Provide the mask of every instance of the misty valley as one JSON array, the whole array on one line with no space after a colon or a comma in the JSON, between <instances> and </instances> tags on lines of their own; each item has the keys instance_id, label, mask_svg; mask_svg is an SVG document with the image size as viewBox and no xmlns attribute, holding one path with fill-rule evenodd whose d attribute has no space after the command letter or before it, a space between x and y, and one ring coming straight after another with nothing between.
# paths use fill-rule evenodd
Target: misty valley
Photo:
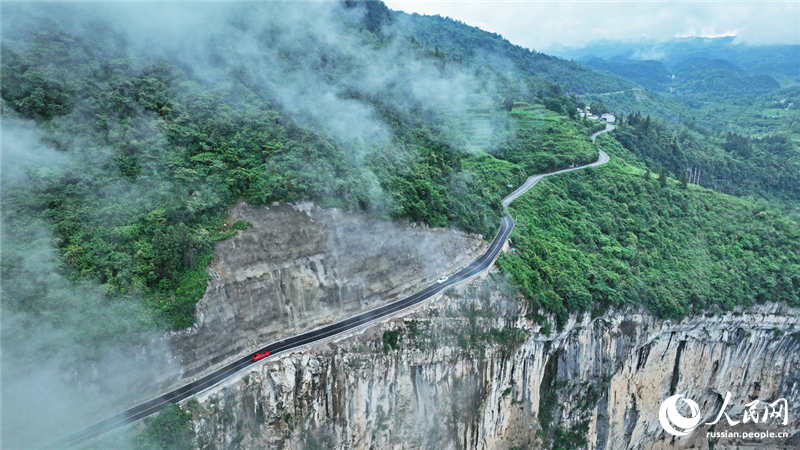
<instances>
[{"instance_id":1,"label":"misty valley","mask_svg":"<svg viewBox=\"0 0 800 450\"><path fill-rule=\"evenodd\" d=\"M721 15L716 4L609 4L599 18L594 5L511 2L432 3L335 0L323 2L207 3L4 3L0 15L0 219L0 447L106 449L645 449L798 448L800 437L800 41L778 34L759 42L751 33L799 18L796 4L734 5L741 14ZM735 26L742 34L685 32L695 14L715 30Z\"/></svg>"}]
</instances>

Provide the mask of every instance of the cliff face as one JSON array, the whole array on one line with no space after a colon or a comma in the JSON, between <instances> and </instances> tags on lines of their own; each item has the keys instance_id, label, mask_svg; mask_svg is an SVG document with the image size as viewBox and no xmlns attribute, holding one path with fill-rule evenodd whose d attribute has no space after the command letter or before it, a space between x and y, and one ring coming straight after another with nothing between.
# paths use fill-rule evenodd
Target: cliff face
<instances>
[{"instance_id":1,"label":"cliff face","mask_svg":"<svg viewBox=\"0 0 800 450\"><path fill-rule=\"evenodd\" d=\"M432 229L383 221L356 214L348 214L336 209L322 209L310 203L255 208L242 203L231 210L229 222L244 220L253 226L216 245L214 260L208 270L210 279L204 298L197 304L197 321L194 327L168 336L173 353L179 359L183 379L199 375L265 343L292 335L385 303L466 264L483 251L487 244L479 237L450 230Z\"/></svg>"},{"instance_id":2,"label":"cliff face","mask_svg":"<svg viewBox=\"0 0 800 450\"><path fill-rule=\"evenodd\" d=\"M192 411L198 448L520 448L561 446L595 448L708 448L710 442L703 427L680 439L666 434L658 423L658 407L665 398L678 392L698 402L704 423L714 420L727 390L733 394L733 404L726 409L731 418L741 420L743 404L755 399L772 400L785 396L790 407L789 425L771 428L797 434L800 399L800 311L773 304L746 312L686 319L679 322L658 320L645 313L608 314L602 317L573 319L561 332L548 336L539 332L539 327L524 318L524 305L496 273L454 289L407 314L357 332L270 360L182 405ZM800 437L749 442L759 448L790 446ZM743 442L721 439L715 448L722 448ZM754 429L740 425L729 430L742 431Z\"/></svg>"},{"instance_id":3,"label":"cliff face","mask_svg":"<svg viewBox=\"0 0 800 450\"><path fill-rule=\"evenodd\" d=\"M398 316L288 354L274 356L181 405L192 412L197 448L494 448L581 447L593 449L640 448L708 448L710 442L721 448L748 442L708 439L702 427L682 439L664 433L657 418L662 400L679 393L697 402L704 422L713 421L728 390L734 403L726 409L731 418L741 420L743 405L752 400L788 400L790 425L771 429L790 432L789 439L749 441L759 448L796 445L800 395L800 310L774 304L721 316L688 318L679 322L659 320L641 311L613 312L597 318L573 317L563 330L549 335L526 317L526 302L494 270ZM467 263L484 249L484 240L459 233L400 225L304 204L255 209L243 204L233 209L230 220L245 220L254 226L217 246L207 293L198 306L198 325L169 337L174 353L180 356L184 377L195 376L268 341L278 339L389 301ZM732 431L752 431L750 424L727 428ZM713 429L723 431L724 420Z\"/></svg>"}]
</instances>

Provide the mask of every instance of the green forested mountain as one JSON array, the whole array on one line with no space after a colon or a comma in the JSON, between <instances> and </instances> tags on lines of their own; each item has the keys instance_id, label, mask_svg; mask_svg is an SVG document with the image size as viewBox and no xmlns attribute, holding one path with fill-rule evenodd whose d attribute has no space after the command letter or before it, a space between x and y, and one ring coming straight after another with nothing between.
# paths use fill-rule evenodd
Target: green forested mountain
<instances>
[{"instance_id":1,"label":"green forested mountain","mask_svg":"<svg viewBox=\"0 0 800 450\"><path fill-rule=\"evenodd\" d=\"M371 31L370 14L345 23L342 29L360 33L352 42L307 53L279 34L260 43L278 51L280 73L313 79L327 91L307 99L298 99L309 80L301 79L296 91L280 92L281 86L262 84L263 70L274 70L262 61L250 67L213 61L204 70L126 47L124 32L109 27L92 30L92 35L40 20L40 27L4 36L2 93L8 115L37 122L42 146L65 158L66 164L28 172L31 183L4 185L4 232L10 241L27 242L37 231L32 218L45 218L51 226L65 270L76 279L97 280L109 296L145 297L159 319L179 328L193 323L193 304L203 295L212 243L236 232L225 220L226 210L240 198L254 205L311 198L322 204L491 234L500 216L499 201L510 185L520 184L528 170L543 170L595 158L591 148L537 148L536 144L550 134L587 135L582 123L565 119L542 131L516 121L501 94L522 83L542 89L515 96L519 100L544 101L558 111L574 111L575 104L557 88L540 81L511 80L498 73L466 63L452 63L445 54L429 54L425 49L401 50L395 57L422 62L423 83L433 84L447 81L451 75L462 77L466 86L456 86L462 103L438 105L407 89L431 89L427 86L357 86L374 69L358 58L360 50L382 58L403 35L389 40L388 31ZM34 310L53 299L22 284L8 296L15 308ZM528 149L533 161L505 161L492 155L505 141ZM27 276L16 262L25 245L7 250L3 270L8 280ZM345 119L365 122L353 132L331 119L337 114L350 115ZM349 9L322 9L337 18L348 19ZM270 22L249 25L280 29L281 25ZM313 45L320 36L307 35L303 44Z\"/></svg>"},{"instance_id":2,"label":"green forested mountain","mask_svg":"<svg viewBox=\"0 0 800 450\"><path fill-rule=\"evenodd\" d=\"M773 91L781 87L778 81L768 74L747 71L725 60L712 57L703 58L695 56L676 61L668 66L665 62L652 60L620 59L605 60L594 57L580 61L594 69L619 76L650 89L670 94L674 98L691 106L695 105L700 101L718 101L743 102L750 98Z\"/></svg>"},{"instance_id":3,"label":"green forested mountain","mask_svg":"<svg viewBox=\"0 0 800 450\"><path fill-rule=\"evenodd\" d=\"M774 301L800 305L800 228L796 222L748 201L684 183L632 167L624 162L627 151L612 137L601 136L597 141L613 158L606 166L547 180L510 207L518 225L513 236L514 251L501 256L498 265L515 280L529 299L534 317L543 320L542 312L554 313L558 326L565 322L570 312L587 310L599 315L609 307L643 304L658 316L677 318L706 311L717 312L731 309L735 305L751 305Z\"/></svg>"},{"instance_id":4,"label":"green forested mountain","mask_svg":"<svg viewBox=\"0 0 800 450\"><path fill-rule=\"evenodd\" d=\"M749 104L720 103L705 103L695 108L688 108L651 91L628 91L606 96L585 96L584 102L601 103L624 120L617 134L625 146L640 159L656 170L664 168L677 178L689 169L701 171L704 175L699 179L702 185L727 193L764 199L787 211L797 213L798 197L796 186L800 180L800 111L796 101L796 87L779 90L751 99Z\"/></svg>"},{"instance_id":5,"label":"green forested mountain","mask_svg":"<svg viewBox=\"0 0 800 450\"><path fill-rule=\"evenodd\" d=\"M624 121L615 134L617 140L633 153L646 165L653 168L662 168L677 178L686 175L687 171L701 171L699 184L732 194L780 201L789 210L796 210L797 200L800 196L800 151L795 141L783 134L770 134L760 137L750 137L732 132L716 135L687 128L674 130L647 116L636 113L624 117Z\"/></svg>"},{"instance_id":6,"label":"green forested mountain","mask_svg":"<svg viewBox=\"0 0 800 450\"><path fill-rule=\"evenodd\" d=\"M800 75L796 62L800 46L752 46L735 42L732 37L711 39L692 38L656 43L604 43L564 52L591 67L609 74L616 74L640 86L632 89L581 96L585 102L602 102L605 107L632 119L617 133L620 141L650 167L665 169L678 178L688 170L701 170L700 184L739 196L750 196L779 204L785 210L797 213L798 192L796 188L800 179L800 115L796 98L796 83Z\"/></svg>"},{"instance_id":7,"label":"green forested mountain","mask_svg":"<svg viewBox=\"0 0 800 450\"><path fill-rule=\"evenodd\" d=\"M194 305L204 292L213 243L248 225L226 222L226 212L239 199L255 205L309 199L327 205L492 235L500 217L500 199L530 174L594 160L597 154L587 137L597 124L575 118L578 100L570 94L631 89L631 83L513 45L501 37L445 18L407 15L387 10L381 3L320 4L315 12L279 5L208 6L190 14L182 10L170 25L126 20L126 5L95 13L77 5L3 6L2 86L4 138L20 150L4 154L4 172L26 174L3 179L3 279L21 281L4 285L4 309L49 317L54 305L65 308L61 287L35 282L38 268L26 262L33 245L56 249L59 273L74 281L90 281L109 303L144 302L150 313L125 328L154 326L185 327L194 321ZM622 165L601 174L612 177L615 193L590 174L566 184L566 194L593 201L574 211L573 235L533 227L537 217L547 217L545 193L517 207L519 256L504 258L499 265L541 309L563 318L566 311L640 302L663 314L680 315L702 308L753 302L752 292L774 293L777 300L797 301L786 292L798 291L795 259L774 267L775 254L795 251L797 223L710 191L685 191L632 177ZM634 114L619 131L619 155L637 163L678 173L688 164L719 164L718 176L732 181L718 187L743 195L753 192L781 196L788 202L796 192L795 145L772 137L738 137L708 145L699 131L675 138L672 129ZM732 221L738 225L722 237L695 242L713 254L712 284L688 288L689 297L674 294L665 306L655 300L658 267L669 267L661 281L670 288L693 272L672 260L697 255L684 255L685 234ZM742 288L722 305L708 299L728 281L727 268L739 271L741 250L752 255L747 261L776 282L764 287L764 277L743 277ZM576 246L589 259L549 261L536 242L543 231L560 250ZM550 270L564 263L576 278L591 266L599 275L583 284L560 285ZM633 228L647 224L649 232L636 238L647 248L642 257L630 258ZM86 24L55 19L78 16L76 10L89 15ZM157 17L175 18L172 6L159 6ZM744 244L731 237L738 233L760 245ZM210 32L200 39L195 35L198 22ZM775 154L780 150L790 162L781 165ZM638 298L629 295L635 273ZM109 320L108 336L116 331Z\"/></svg>"},{"instance_id":8,"label":"green forested mountain","mask_svg":"<svg viewBox=\"0 0 800 450\"><path fill-rule=\"evenodd\" d=\"M677 38L660 42L649 41L635 42L593 42L581 48L564 48L557 51L557 55L581 61L594 68L596 64L610 64L599 69L608 71L630 79L637 77L644 80L643 74L617 72L626 70L632 66L657 65L667 68L668 74L676 74L675 83L681 83L680 78L686 78L681 72L699 63L704 66L703 70L722 70L741 73L766 75L784 86L795 84L800 80L800 69L797 64L800 54L800 45L756 45L741 41L735 36L723 36L721 37L693 37ZM666 89L671 84L657 84L648 87ZM649 77L651 82L658 77ZM739 94L748 94L744 89Z\"/></svg>"},{"instance_id":9,"label":"green forested mountain","mask_svg":"<svg viewBox=\"0 0 800 450\"><path fill-rule=\"evenodd\" d=\"M454 20L437 16L407 15L403 13L394 13L391 17L393 22L412 43L435 53L444 55L445 59L479 66L487 66L513 78L534 76L538 79L559 85L565 91L578 94L614 91L630 88L631 84L624 81L617 77L609 76L592 71L581 65L514 45L498 34L490 33Z\"/></svg>"},{"instance_id":10,"label":"green forested mountain","mask_svg":"<svg viewBox=\"0 0 800 450\"><path fill-rule=\"evenodd\" d=\"M704 58L694 57L682 60L675 64L673 69L676 75L676 80L680 76L681 82L672 88L680 95L691 95L701 98L719 101L719 97L746 98L748 96L761 94L780 88L779 82L767 74L749 73L737 66L725 60L714 58Z\"/></svg>"},{"instance_id":11,"label":"green forested mountain","mask_svg":"<svg viewBox=\"0 0 800 450\"><path fill-rule=\"evenodd\" d=\"M665 65L662 61L651 60L625 59L610 59L606 60L596 56L588 56L580 60L581 63L598 71L613 74L652 90L660 91L664 91L668 90L672 82L672 73Z\"/></svg>"}]
</instances>

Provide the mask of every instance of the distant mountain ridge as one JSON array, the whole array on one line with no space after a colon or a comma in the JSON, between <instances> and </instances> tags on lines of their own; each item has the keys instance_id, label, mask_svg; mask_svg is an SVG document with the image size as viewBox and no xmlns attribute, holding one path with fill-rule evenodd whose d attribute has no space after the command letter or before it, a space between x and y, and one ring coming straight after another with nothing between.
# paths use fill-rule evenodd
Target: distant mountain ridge
<instances>
[{"instance_id":1,"label":"distant mountain ridge","mask_svg":"<svg viewBox=\"0 0 800 450\"><path fill-rule=\"evenodd\" d=\"M629 44L625 43L594 43L580 49L563 50L562 54L598 71L618 76L652 90L696 97L704 100L729 95L743 96L760 95L784 87L800 84L800 45L752 46L736 43L733 37L715 38L684 38L658 43Z\"/></svg>"},{"instance_id":2,"label":"distant mountain ridge","mask_svg":"<svg viewBox=\"0 0 800 450\"><path fill-rule=\"evenodd\" d=\"M390 11L386 17L384 26L394 25L393 30L398 30L413 42L426 50L445 55L458 62L473 65L487 65L512 78L532 76L560 86L567 92L579 94L613 91L632 88L631 84L619 77L594 71L584 65L515 45L498 34L489 32L446 17L409 14L398 11ZM378 8L382 3L367 2L368 8ZM368 14L368 18L377 14Z\"/></svg>"}]
</instances>

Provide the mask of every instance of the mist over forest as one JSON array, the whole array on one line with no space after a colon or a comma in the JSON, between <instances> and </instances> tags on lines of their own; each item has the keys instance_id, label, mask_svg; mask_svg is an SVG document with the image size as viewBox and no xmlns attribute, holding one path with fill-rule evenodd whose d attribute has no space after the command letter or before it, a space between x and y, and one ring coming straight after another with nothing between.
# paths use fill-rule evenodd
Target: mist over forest
<instances>
[{"instance_id":1,"label":"mist over forest","mask_svg":"<svg viewBox=\"0 0 800 450\"><path fill-rule=\"evenodd\" d=\"M490 133L506 121L495 82L467 64L446 64L408 45L403 26L385 26L378 35L369 31L369 20L389 22L387 10L349 7L339 3L239 5L207 3L196 9L177 4L123 4L4 5L3 24L3 364L3 441L14 445L45 440L75 429L153 393L146 383L177 376L177 368L159 333L161 329L191 325L193 306L204 290L204 271L214 241L226 237L219 220L234 199L243 197L254 203L311 198L333 206L364 209L382 216L405 216L409 208L387 193L386 172L421 159L415 136L402 129L403 122L426 120L433 128L419 135L456 154L473 133ZM473 107L491 109L490 116L467 116L461 132L454 134L444 124L446 112L462 113ZM442 188L459 181L459 168L439 163L446 175ZM491 230L495 212L487 205L482 219Z\"/></svg>"},{"instance_id":2,"label":"mist over forest","mask_svg":"<svg viewBox=\"0 0 800 450\"><path fill-rule=\"evenodd\" d=\"M181 368L167 341L169 335L195 326L195 305L206 291L214 245L246 229L248 224L227 222L230 208L241 200L255 207L300 200L398 222L453 228L492 239L503 214L501 199L532 174L594 162L598 151L587 137L605 126L577 116L577 107L620 114L615 138L602 138L613 158L602 182L588 175L551 183L510 210L519 220L515 252L499 257L504 287L522 302L512 310L548 330L561 330L573 314L600 315L613 308L641 307L661 318L676 319L706 311L716 313L769 300L797 306L800 301L800 242L796 216L799 169L796 117L788 125L762 124L767 133L730 130L655 93L639 104L605 94L641 90L640 81L589 63L602 72L514 45L501 37L450 19L397 13L379 2L282 3L130 3L4 4L2 18L2 151L0 187L2 198L2 443L9 448L38 447L160 393L159 388L181 379ZM686 170L701 167L709 176L694 190L687 188ZM414 253L442 247L442 243L424 239L409 246ZM756 100L766 110L776 105L774 85ZM140 448L144 441L124 435L119 447ZM780 91L795 101L797 91Z\"/></svg>"}]
</instances>

